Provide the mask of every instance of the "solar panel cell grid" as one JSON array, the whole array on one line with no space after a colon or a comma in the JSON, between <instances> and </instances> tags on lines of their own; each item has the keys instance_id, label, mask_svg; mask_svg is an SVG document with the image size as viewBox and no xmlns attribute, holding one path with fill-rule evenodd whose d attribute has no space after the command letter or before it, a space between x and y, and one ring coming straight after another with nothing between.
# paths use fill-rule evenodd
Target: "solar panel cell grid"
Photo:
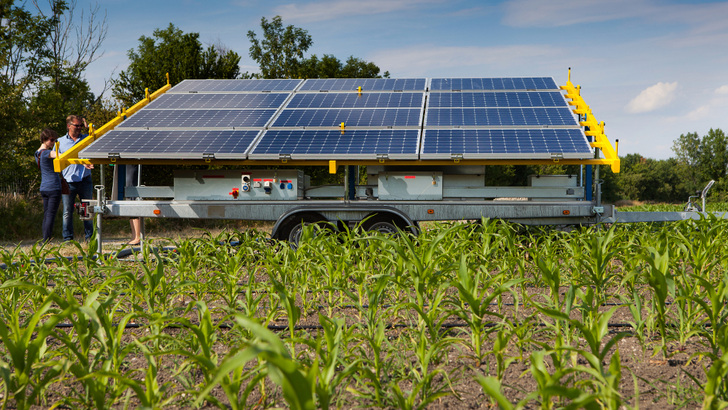
<instances>
[{"instance_id":1,"label":"solar panel cell grid","mask_svg":"<svg viewBox=\"0 0 728 410\"><path fill-rule=\"evenodd\" d=\"M427 110L426 126L442 126L449 127L472 126L479 127L506 126L573 125L578 126L570 111L566 108L463 108L459 109L449 108Z\"/></svg>"},{"instance_id":2,"label":"solar panel cell grid","mask_svg":"<svg viewBox=\"0 0 728 410\"><path fill-rule=\"evenodd\" d=\"M309 93L295 94L291 101L287 104L287 108L404 108L409 107L414 108L418 108L422 106L424 95L423 93L321 93L313 94Z\"/></svg>"},{"instance_id":3,"label":"solar panel cell grid","mask_svg":"<svg viewBox=\"0 0 728 410\"><path fill-rule=\"evenodd\" d=\"M522 78L436 78L431 80L430 90L442 90L446 91L451 90L557 90L559 89L552 77L524 77Z\"/></svg>"},{"instance_id":4,"label":"solar panel cell grid","mask_svg":"<svg viewBox=\"0 0 728 410\"><path fill-rule=\"evenodd\" d=\"M110 153L117 153L123 158L135 158L152 154L169 156L186 154L187 157L200 158L201 154L206 153L236 154L243 157L245 153L259 132L255 131L132 131L112 130L102 138L96 141L84 150L84 155L90 158L107 158Z\"/></svg>"},{"instance_id":5,"label":"solar panel cell grid","mask_svg":"<svg viewBox=\"0 0 728 410\"><path fill-rule=\"evenodd\" d=\"M436 108L447 108L502 107L506 108L517 107L563 107L567 106L566 102L563 96L560 92L459 92L455 93L431 93L428 102L429 107Z\"/></svg>"},{"instance_id":6,"label":"solar panel cell grid","mask_svg":"<svg viewBox=\"0 0 728 410\"><path fill-rule=\"evenodd\" d=\"M207 92L253 92L276 91L292 91L304 80L271 79L255 80L218 80L207 79L203 80L185 80L168 91L172 93Z\"/></svg>"},{"instance_id":7,"label":"solar panel cell grid","mask_svg":"<svg viewBox=\"0 0 728 410\"><path fill-rule=\"evenodd\" d=\"M404 79L388 79L384 78L378 79L370 79L309 79L301 86L300 91L357 91L360 86L364 92L374 91L425 91L426 79L422 78Z\"/></svg>"},{"instance_id":8,"label":"solar panel cell grid","mask_svg":"<svg viewBox=\"0 0 728 410\"><path fill-rule=\"evenodd\" d=\"M304 156L329 155L336 155L335 159L339 159L354 156L367 155L374 159L377 154L405 154L416 158L417 153L418 130L356 130L343 132L331 130L270 130L265 133L251 153L251 157L258 155L276 155L283 154Z\"/></svg>"},{"instance_id":9,"label":"solar panel cell grid","mask_svg":"<svg viewBox=\"0 0 728 410\"><path fill-rule=\"evenodd\" d=\"M156 128L196 128L200 129L226 127L224 128L239 127L248 127L259 128L264 126L277 110L273 109L251 110L199 110L186 109L182 110L143 110L136 114L119 125L118 128L139 128L143 127Z\"/></svg>"},{"instance_id":10,"label":"solar panel cell grid","mask_svg":"<svg viewBox=\"0 0 728 410\"><path fill-rule=\"evenodd\" d=\"M292 110L288 109L282 111L280 116L273 122L273 127L339 127L342 122L348 127L415 126L419 125L420 109L331 109L327 110L309 109Z\"/></svg>"},{"instance_id":11,"label":"solar panel cell grid","mask_svg":"<svg viewBox=\"0 0 728 410\"><path fill-rule=\"evenodd\" d=\"M150 104L147 109L246 109L269 108L279 108L290 94L284 93L259 93L257 94L165 94Z\"/></svg>"}]
</instances>

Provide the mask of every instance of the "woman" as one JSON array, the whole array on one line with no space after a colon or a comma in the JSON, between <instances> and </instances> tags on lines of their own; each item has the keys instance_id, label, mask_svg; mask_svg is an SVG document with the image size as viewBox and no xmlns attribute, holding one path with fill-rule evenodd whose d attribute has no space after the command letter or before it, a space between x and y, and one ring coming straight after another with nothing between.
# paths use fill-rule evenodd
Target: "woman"
<instances>
[{"instance_id":1,"label":"woman","mask_svg":"<svg viewBox=\"0 0 728 410\"><path fill-rule=\"evenodd\" d=\"M44 215L42 227L43 241L49 241L52 236L56 216L62 197L62 188L60 174L54 171L53 160L57 156L53 148L58 138L58 134L54 131L50 129L44 129L40 136L41 146L35 154L36 161L40 169L41 177L40 191L43 201Z\"/></svg>"}]
</instances>

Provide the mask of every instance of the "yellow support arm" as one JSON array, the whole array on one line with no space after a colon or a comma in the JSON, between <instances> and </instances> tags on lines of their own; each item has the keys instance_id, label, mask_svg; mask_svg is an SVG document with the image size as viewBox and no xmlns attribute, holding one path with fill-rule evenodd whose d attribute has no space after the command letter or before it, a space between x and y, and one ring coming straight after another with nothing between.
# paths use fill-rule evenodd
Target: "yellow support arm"
<instances>
[{"instance_id":1,"label":"yellow support arm","mask_svg":"<svg viewBox=\"0 0 728 410\"><path fill-rule=\"evenodd\" d=\"M580 86L574 86L570 79L571 70L569 69L568 77L566 85L559 87L566 92L565 97L572 100L567 103L576 107L573 111L575 114L584 115L586 119L579 124L584 127L589 127L589 130L585 131L585 135L594 137L594 141L590 145L601 150L605 158L605 162L610 165L613 172L620 173L620 160L616 151L607 137L604 132L604 122L599 123L595 118L591 110L580 95Z\"/></svg>"},{"instance_id":2,"label":"yellow support arm","mask_svg":"<svg viewBox=\"0 0 728 410\"><path fill-rule=\"evenodd\" d=\"M72 164L91 164L90 160L78 158L78 153L97 139L104 134L112 130L127 118L135 113L171 88L169 81L169 76L167 73L167 84L150 95L148 89L145 90L146 97L130 108L119 113L115 118L108 122L98 129L94 129L93 124L89 124L89 133L87 137L63 153L54 160L54 168L55 172L61 172L63 169Z\"/></svg>"}]
</instances>

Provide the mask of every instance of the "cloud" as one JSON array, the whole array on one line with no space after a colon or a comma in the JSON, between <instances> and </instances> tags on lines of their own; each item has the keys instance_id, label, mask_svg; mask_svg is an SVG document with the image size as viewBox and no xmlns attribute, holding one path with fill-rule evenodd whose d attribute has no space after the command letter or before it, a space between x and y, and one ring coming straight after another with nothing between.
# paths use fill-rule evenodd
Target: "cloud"
<instances>
[{"instance_id":1,"label":"cloud","mask_svg":"<svg viewBox=\"0 0 728 410\"><path fill-rule=\"evenodd\" d=\"M715 94L722 95L728 95L728 85L723 85L715 90Z\"/></svg>"},{"instance_id":2,"label":"cloud","mask_svg":"<svg viewBox=\"0 0 728 410\"><path fill-rule=\"evenodd\" d=\"M510 69L515 66L521 67L528 67L536 60L547 58L554 59L565 53L561 50L550 46L540 45L523 45L496 47L460 46L441 46L420 45L412 47L386 50L373 54L370 59L382 67L386 67L394 76L418 76L429 75L433 72L444 71L456 71L472 67L480 72L487 72L497 69L501 70Z\"/></svg>"},{"instance_id":3,"label":"cloud","mask_svg":"<svg viewBox=\"0 0 728 410\"><path fill-rule=\"evenodd\" d=\"M311 22L326 21L341 18L352 18L357 16L379 14L395 12L419 7L424 4L442 3L442 0L369 0L365 1L357 0L330 0L332 1L316 2L305 4L300 4L294 3L283 5L274 9L274 13L281 16L285 20L293 20L301 22Z\"/></svg>"},{"instance_id":4,"label":"cloud","mask_svg":"<svg viewBox=\"0 0 728 410\"><path fill-rule=\"evenodd\" d=\"M630 113L641 113L653 111L663 107L671 103L674 99L678 84L677 82L667 83L660 82L645 89L636 97L629 102L625 110Z\"/></svg>"}]
</instances>

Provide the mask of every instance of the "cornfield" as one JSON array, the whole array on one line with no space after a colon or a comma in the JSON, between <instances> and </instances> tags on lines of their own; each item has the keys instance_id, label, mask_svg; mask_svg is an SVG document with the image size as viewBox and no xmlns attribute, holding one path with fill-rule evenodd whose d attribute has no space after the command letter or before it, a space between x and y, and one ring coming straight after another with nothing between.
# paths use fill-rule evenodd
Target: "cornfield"
<instances>
[{"instance_id":1,"label":"cornfield","mask_svg":"<svg viewBox=\"0 0 728 410\"><path fill-rule=\"evenodd\" d=\"M185 240L153 240L127 258L96 254L93 241L75 257L62 257L57 248L38 245L30 250L3 249L0 294L0 390L3 407L129 408L404 408L486 407L513 408L621 408L680 407L725 408L728 401L728 221L708 217L699 221L581 228L568 231L524 227L494 220L431 225L416 237L406 234L389 236L353 229L335 233L323 226L306 226L298 249L270 240L256 230L232 231Z\"/></svg>"}]
</instances>

